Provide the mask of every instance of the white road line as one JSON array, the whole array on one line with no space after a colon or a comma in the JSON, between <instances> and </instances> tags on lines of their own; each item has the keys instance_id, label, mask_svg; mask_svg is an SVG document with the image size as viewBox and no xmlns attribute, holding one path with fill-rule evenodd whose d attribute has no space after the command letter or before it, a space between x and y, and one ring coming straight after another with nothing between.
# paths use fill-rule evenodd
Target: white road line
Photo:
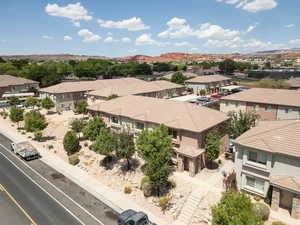
<instances>
[{"instance_id":1,"label":"white road line","mask_svg":"<svg viewBox=\"0 0 300 225\"><path fill-rule=\"evenodd\" d=\"M106 225L103 223L93 215L75 201L65 193L61 190L59 189L50 182L40 174L34 169L28 165L19 158L14 154L6 147L4 145L0 144L0 146L6 150L12 155L16 158L37 175L51 186L60 193L62 194L75 204L81 209L85 212L101 225ZM0 152L1 156L2 155L9 161L19 170L34 183L50 196L52 198L60 205L65 209L73 216L82 224L85 225L80 219L76 216L68 209L61 203L56 199L49 193L37 183L28 175L23 171L13 162L2 153ZM6 135L1 134L4 136Z\"/></svg>"}]
</instances>

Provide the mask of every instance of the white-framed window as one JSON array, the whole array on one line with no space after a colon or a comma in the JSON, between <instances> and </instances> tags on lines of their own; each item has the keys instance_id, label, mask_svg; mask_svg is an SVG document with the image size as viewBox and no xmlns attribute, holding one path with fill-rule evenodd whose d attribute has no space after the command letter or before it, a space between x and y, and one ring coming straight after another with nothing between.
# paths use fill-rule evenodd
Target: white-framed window
<instances>
[{"instance_id":1,"label":"white-framed window","mask_svg":"<svg viewBox=\"0 0 300 225\"><path fill-rule=\"evenodd\" d=\"M119 124L120 122L118 117L112 116L111 118L111 122L115 124Z\"/></svg>"},{"instance_id":2,"label":"white-framed window","mask_svg":"<svg viewBox=\"0 0 300 225\"><path fill-rule=\"evenodd\" d=\"M177 130L176 130L169 128L169 135L172 136L173 139L177 139L178 134Z\"/></svg>"},{"instance_id":3,"label":"white-framed window","mask_svg":"<svg viewBox=\"0 0 300 225\"><path fill-rule=\"evenodd\" d=\"M230 104L226 101L225 104L227 106Z\"/></svg>"},{"instance_id":4,"label":"white-framed window","mask_svg":"<svg viewBox=\"0 0 300 225\"><path fill-rule=\"evenodd\" d=\"M265 181L261 179L256 178L251 176L246 176L246 186L248 186L248 187L256 189L262 192L264 191L264 187Z\"/></svg>"},{"instance_id":5,"label":"white-framed window","mask_svg":"<svg viewBox=\"0 0 300 225\"><path fill-rule=\"evenodd\" d=\"M235 104L236 109L238 106L239 108L239 103L237 101Z\"/></svg>"},{"instance_id":6,"label":"white-framed window","mask_svg":"<svg viewBox=\"0 0 300 225\"><path fill-rule=\"evenodd\" d=\"M267 164L267 153L263 152L249 151L248 154L248 159L249 161L265 165Z\"/></svg>"},{"instance_id":7,"label":"white-framed window","mask_svg":"<svg viewBox=\"0 0 300 225\"><path fill-rule=\"evenodd\" d=\"M254 110L257 111L258 111L260 107L257 103L255 106L254 104Z\"/></svg>"},{"instance_id":8,"label":"white-framed window","mask_svg":"<svg viewBox=\"0 0 300 225\"><path fill-rule=\"evenodd\" d=\"M140 122L136 122L135 124L135 128L139 130L143 130L144 128L144 123Z\"/></svg>"},{"instance_id":9,"label":"white-framed window","mask_svg":"<svg viewBox=\"0 0 300 225\"><path fill-rule=\"evenodd\" d=\"M271 105L265 105L265 110L266 112L270 112L272 109Z\"/></svg>"}]
</instances>

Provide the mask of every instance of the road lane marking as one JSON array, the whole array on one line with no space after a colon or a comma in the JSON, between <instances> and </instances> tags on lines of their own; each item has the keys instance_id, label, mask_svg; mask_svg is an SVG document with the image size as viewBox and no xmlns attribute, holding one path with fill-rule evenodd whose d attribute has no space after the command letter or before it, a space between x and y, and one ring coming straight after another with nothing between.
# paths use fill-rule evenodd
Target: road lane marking
<instances>
[{"instance_id":1,"label":"road lane marking","mask_svg":"<svg viewBox=\"0 0 300 225\"><path fill-rule=\"evenodd\" d=\"M15 199L6 189L1 183L0 185L0 189L6 193L6 194L13 202L19 209L27 218L31 223L31 225L37 225L31 217L22 207Z\"/></svg>"},{"instance_id":2,"label":"road lane marking","mask_svg":"<svg viewBox=\"0 0 300 225\"><path fill-rule=\"evenodd\" d=\"M40 174L34 169L27 164L10 151L8 148L1 144L0 145L0 146L17 159L21 162L28 168L41 178L43 180L56 190L63 195L90 216L97 222L102 225L106 225L102 222L92 214L85 209L85 208L80 205L65 193L54 185ZM62 204L36 182L28 175L22 170L13 162L6 156L1 152L0 153L2 155L10 162L20 171L35 184L41 189L45 192L61 206L74 217L82 224L85 225L80 219ZM1 133L3 136L7 138L5 135Z\"/></svg>"}]
</instances>

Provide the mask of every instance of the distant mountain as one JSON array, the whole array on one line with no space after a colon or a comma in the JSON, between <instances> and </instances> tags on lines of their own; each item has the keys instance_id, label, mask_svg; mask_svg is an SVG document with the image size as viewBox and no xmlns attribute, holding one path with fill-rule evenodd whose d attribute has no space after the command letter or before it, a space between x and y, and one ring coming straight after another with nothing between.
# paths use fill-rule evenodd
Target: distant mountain
<instances>
[{"instance_id":1,"label":"distant mountain","mask_svg":"<svg viewBox=\"0 0 300 225\"><path fill-rule=\"evenodd\" d=\"M273 50L263 51L259 51L251 54L256 55L271 55L286 54L300 54L300 48L293 48L289 49L285 49Z\"/></svg>"},{"instance_id":2,"label":"distant mountain","mask_svg":"<svg viewBox=\"0 0 300 225\"><path fill-rule=\"evenodd\" d=\"M78 60L86 60L90 58L97 59L109 59L109 58L102 56L92 56L80 55L62 54L40 54L42 55L37 54L35 55L0 55L0 57L4 59L5 60L15 60L26 59L30 59L34 61L59 61Z\"/></svg>"}]
</instances>

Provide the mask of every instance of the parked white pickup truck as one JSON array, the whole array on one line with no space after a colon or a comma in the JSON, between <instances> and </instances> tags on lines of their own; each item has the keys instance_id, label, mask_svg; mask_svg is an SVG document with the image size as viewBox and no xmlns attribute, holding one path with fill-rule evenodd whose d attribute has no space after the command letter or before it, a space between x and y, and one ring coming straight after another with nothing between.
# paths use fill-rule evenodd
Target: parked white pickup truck
<instances>
[{"instance_id":1,"label":"parked white pickup truck","mask_svg":"<svg viewBox=\"0 0 300 225\"><path fill-rule=\"evenodd\" d=\"M38 158L40 158L40 154L39 153L34 146L32 146L29 142L25 141L22 142L14 143L11 143L11 148L13 152L17 155L19 155L22 159L27 160L32 160Z\"/></svg>"}]
</instances>

